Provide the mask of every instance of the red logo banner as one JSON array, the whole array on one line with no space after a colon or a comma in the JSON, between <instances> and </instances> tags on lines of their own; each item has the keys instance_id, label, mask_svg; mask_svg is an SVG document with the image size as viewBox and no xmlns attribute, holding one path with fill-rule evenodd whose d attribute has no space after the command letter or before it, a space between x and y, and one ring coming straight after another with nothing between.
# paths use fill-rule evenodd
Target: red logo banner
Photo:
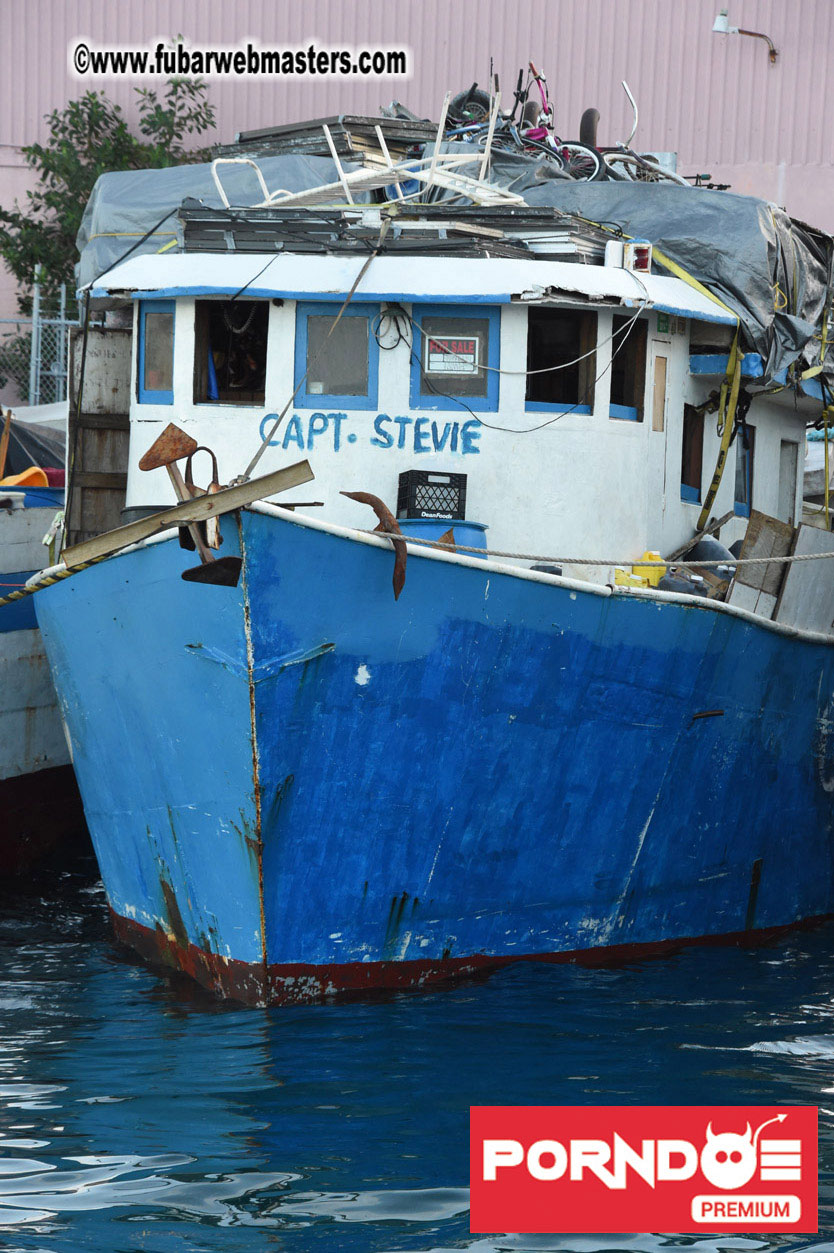
<instances>
[{"instance_id":1,"label":"red logo banner","mask_svg":"<svg viewBox=\"0 0 834 1253\"><path fill-rule=\"evenodd\" d=\"M738 1232L761 1231L817 1232L817 1108L808 1106L740 1106L516 1107L472 1107L470 1113L471 1225L472 1233Z\"/></svg>"}]
</instances>

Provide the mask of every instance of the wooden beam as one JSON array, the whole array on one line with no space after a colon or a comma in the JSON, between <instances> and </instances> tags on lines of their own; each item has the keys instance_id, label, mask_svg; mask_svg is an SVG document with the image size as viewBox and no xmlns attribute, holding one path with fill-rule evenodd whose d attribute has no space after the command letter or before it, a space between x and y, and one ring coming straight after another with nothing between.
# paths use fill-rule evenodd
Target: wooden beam
<instances>
[{"instance_id":1,"label":"wooden beam","mask_svg":"<svg viewBox=\"0 0 834 1253\"><path fill-rule=\"evenodd\" d=\"M75 423L81 430L111 430L129 432L130 428L129 416L125 414L90 414L82 413Z\"/></svg>"},{"instance_id":2,"label":"wooden beam","mask_svg":"<svg viewBox=\"0 0 834 1253\"><path fill-rule=\"evenodd\" d=\"M6 411L2 434L0 437L0 480L4 477L8 449L10 437L10 430L12 415L12 411L9 407Z\"/></svg>"},{"instance_id":3,"label":"wooden beam","mask_svg":"<svg viewBox=\"0 0 834 1253\"><path fill-rule=\"evenodd\" d=\"M702 539L709 536L728 522L734 516L734 510L730 510L718 519L711 518L705 528L697 533L683 545L676 549L668 557L664 558L667 564L671 564L682 557L684 553L692 547Z\"/></svg>"},{"instance_id":4,"label":"wooden beam","mask_svg":"<svg viewBox=\"0 0 834 1253\"><path fill-rule=\"evenodd\" d=\"M74 478L74 485L81 488L124 491L127 484L127 474L122 472L76 471Z\"/></svg>"},{"instance_id":5,"label":"wooden beam","mask_svg":"<svg viewBox=\"0 0 834 1253\"><path fill-rule=\"evenodd\" d=\"M73 568L116 552L149 537L171 529L237 510L247 505L310 481L315 478L308 461L304 460L253 480L184 502L171 508L135 521L65 549L61 557L68 568Z\"/></svg>"}]
</instances>

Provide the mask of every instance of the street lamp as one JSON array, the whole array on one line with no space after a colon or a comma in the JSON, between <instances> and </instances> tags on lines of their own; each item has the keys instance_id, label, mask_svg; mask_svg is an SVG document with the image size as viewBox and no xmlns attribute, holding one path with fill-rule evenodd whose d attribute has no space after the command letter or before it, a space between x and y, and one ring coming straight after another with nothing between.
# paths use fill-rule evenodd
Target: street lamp
<instances>
[{"instance_id":1,"label":"street lamp","mask_svg":"<svg viewBox=\"0 0 834 1253\"><path fill-rule=\"evenodd\" d=\"M721 9L716 17L712 29L714 33L745 35L765 40L768 46L770 63L774 65L778 54L771 40L767 35L730 25L728 19L728 9Z\"/></svg>"}]
</instances>

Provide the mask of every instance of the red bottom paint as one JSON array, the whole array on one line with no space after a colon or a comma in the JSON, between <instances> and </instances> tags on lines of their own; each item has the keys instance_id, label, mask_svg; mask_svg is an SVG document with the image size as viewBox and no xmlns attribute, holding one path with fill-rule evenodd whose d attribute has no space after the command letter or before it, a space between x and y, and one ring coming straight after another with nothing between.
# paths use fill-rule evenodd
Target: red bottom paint
<instances>
[{"instance_id":1,"label":"red bottom paint","mask_svg":"<svg viewBox=\"0 0 834 1253\"><path fill-rule=\"evenodd\" d=\"M604 966L667 955L692 945L761 945L795 930L814 927L830 919L832 915L820 916L792 924L748 931L559 952L504 956L478 954L465 957L428 960L361 962L324 965L297 963L268 966L225 959L191 944L181 945L160 927L153 930L110 911L116 938L152 964L162 964L186 974L217 995L252 1005L310 1003L389 990L417 989L447 981L485 974L517 962L577 963L586 966Z\"/></svg>"},{"instance_id":2,"label":"red bottom paint","mask_svg":"<svg viewBox=\"0 0 834 1253\"><path fill-rule=\"evenodd\" d=\"M81 801L72 767L67 765L0 780L0 878L32 871L89 843Z\"/></svg>"}]
</instances>

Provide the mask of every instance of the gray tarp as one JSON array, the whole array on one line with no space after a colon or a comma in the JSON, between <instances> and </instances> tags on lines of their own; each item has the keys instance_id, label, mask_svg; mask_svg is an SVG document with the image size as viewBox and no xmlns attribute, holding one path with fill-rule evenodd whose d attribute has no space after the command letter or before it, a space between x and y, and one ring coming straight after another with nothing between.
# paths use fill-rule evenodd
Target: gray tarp
<instances>
[{"instance_id":1,"label":"gray tarp","mask_svg":"<svg viewBox=\"0 0 834 1253\"><path fill-rule=\"evenodd\" d=\"M65 459L65 430L57 430L32 423L18 421L13 418L10 424L10 435L5 474L10 475L20 474L31 466L63 468Z\"/></svg>"},{"instance_id":2,"label":"gray tarp","mask_svg":"<svg viewBox=\"0 0 834 1253\"><path fill-rule=\"evenodd\" d=\"M177 240L177 210L185 199L193 197L209 207L222 208L222 203L212 176L210 164L194 164L158 169L111 172L98 177L78 231L77 244L81 257L77 273L78 287L84 287L113 266L168 212L168 216L131 255L156 252ZM296 192L337 180L337 173L331 158L293 154L262 158L257 162L269 192L281 189ZM243 165L221 165L218 173L232 205L256 203L264 198L252 167ZM351 170L357 167L344 161L343 168Z\"/></svg>"},{"instance_id":3,"label":"gray tarp","mask_svg":"<svg viewBox=\"0 0 834 1253\"><path fill-rule=\"evenodd\" d=\"M515 154L495 153L490 179L521 194L530 206L551 206L556 210L620 229L628 236L648 239L722 300L740 317L745 349L761 354L767 382L797 360L802 367L818 365L820 332L832 282L832 238L792 220L781 208L751 197L666 183L637 183L618 181L578 182L561 175L552 164ZM222 206L208 164L102 175L96 183L79 231L80 285L86 284L112 266L169 210L174 211L189 196L212 208ZM270 192L280 188L296 191L336 180L336 170L330 158L294 154L260 158L259 164ZM251 203L261 198L252 169L244 166L222 166L222 179L233 203ZM177 239L177 213L173 213L137 251L154 252ZM834 347L827 353L826 376L834 384ZM437 187L427 197L435 203L449 197ZM443 150L460 151L460 145L442 144ZM475 164L464 172L478 173Z\"/></svg>"},{"instance_id":4,"label":"gray tarp","mask_svg":"<svg viewBox=\"0 0 834 1253\"><path fill-rule=\"evenodd\" d=\"M521 195L529 206L544 206L623 231L628 236L649 240L725 303L740 317L745 349L761 354L768 382L796 360L803 366L819 365L819 337L834 280L834 239L791 219L782 208L756 198L671 183L612 181L579 182L569 178L548 163L509 153L497 153L493 160L490 180ZM834 388L834 344L827 349L825 376ZM435 201L446 199L450 194L438 189L431 198ZM463 167L465 173L475 176L476 165ZM444 142L442 151L454 151L453 146Z\"/></svg>"},{"instance_id":5,"label":"gray tarp","mask_svg":"<svg viewBox=\"0 0 834 1253\"><path fill-rule=\"evenodd\" d=\"M673 184L609 182L583 183L549 180L523 191L530 205L547 205L603 223L615 223L628 235L648 239L728 305L739 316L749 349L762 355L767 379L774 376L804 354L808 365L819 362L819 345L811 341L822 325L831 284L832 240L795 222L779 207L751 197L704 189L689 189ZM834 357L829 356L828 367L834 374Z\"/></svg>"}]
</instances>

